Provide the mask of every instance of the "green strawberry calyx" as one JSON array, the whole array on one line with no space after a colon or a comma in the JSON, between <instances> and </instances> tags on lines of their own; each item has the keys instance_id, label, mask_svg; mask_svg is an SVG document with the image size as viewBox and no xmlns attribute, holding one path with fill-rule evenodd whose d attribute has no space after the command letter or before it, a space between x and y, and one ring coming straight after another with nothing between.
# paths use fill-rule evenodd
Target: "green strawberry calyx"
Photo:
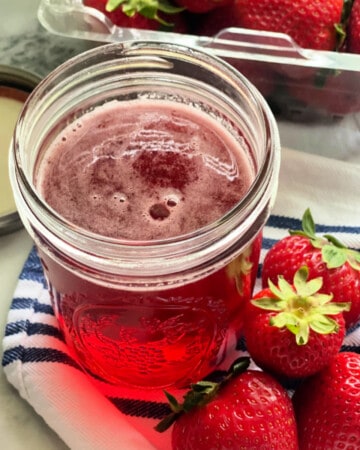
<instances>
[{"instance_id":1,"label":"green strawberry calyx","mask_svg":"<svg viewBox=\"0 0 360 450\"><path fill-rule=\"evenodd\" d=\"M155 430L159 432L164 432L177 420L179 416L192 410L197 407L203 406L210 402L218 393L223 386L236 376L246 371L250 364L250 358L246 356L245 357L241 357L234 361L228 371L222 373L220 379L216 381L204 380L191 384L190 389L184 394L182 404L171 394L165 391L171 410L171 412L166 416L155 426Z\"/></svg>"},{"instance_id":2,"label":"green strawberry calyx","mask_svg":"<svg viewBox=\"0 0 360 450\"><path fill-rule=\"evenodd\" d=\"M342 13L340 23L335 23L334 25L336 36L336 49L337 51L341 50L345 42L346 38L346 32L351 14L352 9L354 0L344 0L343 5Z\"/></svg>"},{"instance_id":3,"label":"green strawberry calyx","mask_svg":"<svg viewBox=\"0 0 360 450\"><path fill-rule=\"evenodd\" d=\"M269 286L272 296L250 300L253 305L265 310L272 311L278 313L270 318L270 325L280 328L286 328L295 335L297 345L304 345L308 343L311 330L320 334L328 334L338 332L339 328L338 322L329 316L336 315L344 311L350 311L350 303L345 302L337 303L332 301L333 296L321 293L323 281L322 277L315 278L308 281L308 268L304 265L295 273L294 277L293 284L288 283L282 276L278 276L278 287L269 279Z\"/></svg>"},{"instance_id":4,"label":"green strawberry calyx","mask_svg":"<svg viewBox=\"0 0 360 450\"><path fill-rule=\"evenodd\" d=\"M184 10L184 8L175 6L171 4L168 0L108 0L106 6L106 11L112 12L117 9L121 6L122 12L128 16L128 17L132 17L139 14L149 19L155 20L161 24L165 26L171 26L171 24L162 19L158 14L159 11L168 14L176 14Z\"/></svg>"},{"instance_id":5,"label":"green strawberry calyx","mask_svg":"<svg viewBox=\"0 0 360 450\"><path fill-rule=\"evenodd\" d=\"M356 271L360 271L360 252L349 248L342 244L338 239L331 235L326 234L322 237L318 237L316 234L316 227L309 208L307 209L302 218L302 230L289 230L289 234L302 236L308 238L315 248L321 249L322 257L323 261L325 262L328 269L331 269L340 267L347 263Z\"/></svg>"}]
</instances>

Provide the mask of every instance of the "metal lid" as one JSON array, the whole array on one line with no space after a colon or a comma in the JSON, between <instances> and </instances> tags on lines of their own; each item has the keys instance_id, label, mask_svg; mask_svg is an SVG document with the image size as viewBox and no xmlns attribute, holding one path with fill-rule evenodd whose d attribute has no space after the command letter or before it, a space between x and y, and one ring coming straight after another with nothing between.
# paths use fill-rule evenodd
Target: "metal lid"
<instances>
[{"instance_id":1,"label":"metal lid","mask_svg":"<svg viewBox=\"0 0 360 450\"><path fill-rule=\"evenodd\" d=\"M11 88L24 93L26 97L35 87L39 83L41 79L38 75L16 67L0 65L0 88ZM17 230L23 226L15 207L14 209L9 211L4 212L0 210L0 236ZM0 205L4 200L3 195L7 195L0 191ZM0 148L0 152L7 152L8 148ZM0 97L4 97L4 95L0 95ZM12 98L10 94L8 98Z\"/></svg>"}]
</instances>

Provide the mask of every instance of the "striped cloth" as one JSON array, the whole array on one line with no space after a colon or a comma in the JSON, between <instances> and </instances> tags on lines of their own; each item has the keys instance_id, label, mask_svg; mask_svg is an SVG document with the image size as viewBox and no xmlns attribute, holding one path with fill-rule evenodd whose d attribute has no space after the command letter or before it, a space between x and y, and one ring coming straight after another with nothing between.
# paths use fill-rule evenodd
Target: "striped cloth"
<instances>
[{"instance_id":1,"label":"striped cloth","mask_svg":"<svg viewBox=\"0 0 360 450\"><path fill-rule=\"evenodd\" d=\"M116 388L84 374L66 345L60 332L51 305L39 259L34 248L28 258L19 279L9 313L3 345L4 352L2 364L8 380L58 434L69 447L76 450L135 450L159 449L168 450L170 446L170 432L159 434L152 428L169 410L163 393L158 391L147 391ZM284 149L278 193L273 212L265 228L261 260L274 242L287 234L287 230L300 228L302 212L309 206L317 224L317 233L332 233L345 244L354 249L360 249L360 225L359 166ZM348 332L341 349L360 353L360 325ZM238 354L247 354L243 344L239 341ZM260 279L258 278L255 290L260 289Z\"/></svg>"}]
</instances>

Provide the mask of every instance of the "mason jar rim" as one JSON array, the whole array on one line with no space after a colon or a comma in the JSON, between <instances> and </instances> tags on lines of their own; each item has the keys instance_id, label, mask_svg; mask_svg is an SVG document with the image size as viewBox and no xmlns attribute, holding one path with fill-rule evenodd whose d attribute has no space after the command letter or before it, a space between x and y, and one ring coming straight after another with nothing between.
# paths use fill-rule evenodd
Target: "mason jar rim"
<instances>
[{"instance_id":1,"label":"mason jar rim","mask_svg":"<svg viewBox=\"0 0 360 450\"><path fill-rule=\"evenodd\" d=\"M155 270L159 273L170 270L171 265L191 269L194 262L189 259L188 252L199 255L202 262L209 258L213 260L225 243L229 259L236 245L241 252L243 247L239 246L238 239L239 233L252 238L249 231L254 221L254 216L265 209L264 216L261 221L262 226L269 212L267 206L274 185L277 181L280 160L279 153L280 145L276 122L265 100L248 80L223 60L204 51L176 44L143 41L131 42L119 44L109 44L89 50L72 58L57 68L40 83L27 101L20 117L14 136L14 149L13 172L16 172L20 187L20 196L26 205L27 213L39 229L46 240L46 236L57 247L62 247L64 252L86 262L90 255L93 264L99 267L105 264L110 270L117 272L121 269L130 274L139 269L151 273ZM33 174L26 174L21 159L21 135L28 119L28 110L39 102L40 93L45 93L45 98L52 94L49 88L59 78L75 65L81 66L83 73L88 73L90 78L95 65L91 62L100 57L99 68L116 63L121 64L125 58L139 58L134 63L141 65L141 60L148 61L150 57L165 68L171 66L168 57L181 58L189 64L196 64L204 70L209 70L237 90L244 90L257 109L263 124L266 136L265 143L268 147L258 172L245 196L229 211L218 220L192 232L160 240L143 241L113 238L95 234L71 223L52 210L41 198L29 177ZM34 213L34 207L39 209L39 213ZM163 268L165 259L169 266ZM254 212L254 201L258 212ZM79 76L80 71L71 78ZM239 221L240 214L243 220Z\"/></svg>"}]
</instances>

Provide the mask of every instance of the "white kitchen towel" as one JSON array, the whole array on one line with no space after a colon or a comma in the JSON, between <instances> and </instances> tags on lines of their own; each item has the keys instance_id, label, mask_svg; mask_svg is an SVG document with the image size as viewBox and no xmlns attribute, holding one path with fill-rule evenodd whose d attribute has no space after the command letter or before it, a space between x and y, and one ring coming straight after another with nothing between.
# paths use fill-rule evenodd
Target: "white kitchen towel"
<instances>
[{"instance_id":1,"label":"white kitchen towel","mask_svg":"<svg viewBox=\"0 0 360 450\"><path fill-rule=\"evenodd\" d=\"M154 431L154 425L169 411L162 391L144 391L113 387L84 373L65 344L56 322L36 250L32 249L19 279L9 313L3 344L3 369L9 381L72 450L125 450L170 449L170 432L160 434ZM360 166L300 152L284 149L282 155L282 162L278 193L272 214L265 226L261 262L272 243L286 235L289 228L296 229L300 227L302 214L309 206L314 217L319 234L330 233L336 236L346 245L360 250ZM349 331L344 341L343 349L360 353L360 326ZM240 342L239 354L247 353ZM256 290L260 288L260 281L258 277Z\"/></svg>"}]
</instances>

